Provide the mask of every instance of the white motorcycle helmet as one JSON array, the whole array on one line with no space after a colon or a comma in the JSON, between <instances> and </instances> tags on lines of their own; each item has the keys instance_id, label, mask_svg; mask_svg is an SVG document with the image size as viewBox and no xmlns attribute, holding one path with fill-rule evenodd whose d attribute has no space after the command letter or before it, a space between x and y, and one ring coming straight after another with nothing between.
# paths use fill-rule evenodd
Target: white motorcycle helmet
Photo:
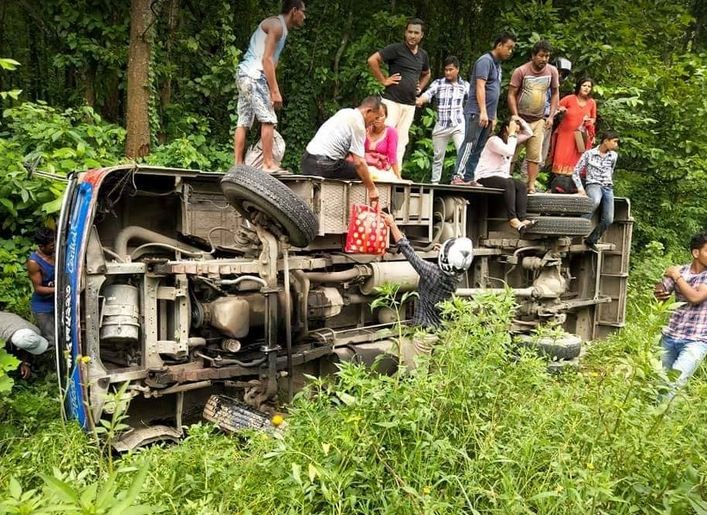
<instances>
[{"instance_id":1,"label":"white motorcycle helmet","mask_svg":"<svg viewBox=\"0 0 707 515\"><path fill-rule=\"evenodd\" d=\"M473 258L473 245L471 240L467 238L452 238L447 240L443 243L438 256L438 264L441 270L447 274L452 275L458 275L468 270L472 264Z\"/></svg>"}]
</instances>

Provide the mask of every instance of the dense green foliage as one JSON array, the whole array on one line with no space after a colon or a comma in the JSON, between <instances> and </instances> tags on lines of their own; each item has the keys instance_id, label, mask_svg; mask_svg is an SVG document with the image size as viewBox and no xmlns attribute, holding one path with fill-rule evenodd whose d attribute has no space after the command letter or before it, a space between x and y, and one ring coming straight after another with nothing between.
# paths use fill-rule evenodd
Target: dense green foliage
<instances>
[{"instance_id":1,"label":"dense green foliage","mask_svg":"<svg viewBox=\"0 0 707 515\"><path fill-rule=\"evenodd\" d=\"M277 73L285 100L279 127L289 145L284 164L296 169L303 148L318 126L339 107L351 105L364 96L380 90L366 67L366 57L385 44L400 40L407 15L419 15L428 23L423 45L430 54L433 76L440 76L444 56L455 53L462 61L462 75L467 76L475 58L488 49L495 33L506 28L518 34L517 54L504 66L504 83L509 80L511 70L526 61L531 44L541 37L551 40L557 53L574 61L574 79L588 74L596 79L601 128L616 128L622 136L617 191L632 198L637 221L636 240L642 245L654 239L672 247L707 223L707 162L707 126L702 122L707 114L705 8L696 0L674 2L649 0L606 2L592 0L578 4L562 0L524 2L477 0L432 3L406 0L381 3L370 1L344 2L308 1L306 27L291 33ZM228 168L235 111L234 69L257 21L278 10L277 2L219 0L207 7L196 3L165 0L151 4L157 19L150 32L152 41L150 118L154 153L151 162L215 169ZM110 123L124 123L129 6L90 0L4 3L0 15L0 55L16 59L22 66L10 73L0 73L0 90L23 90L18 101L43 100L61 112L87 104ZM410 178L424 180L430 176L430 116L419 115L405 169ZM64 145L62 161L85 166L79 140ZM122 155L122 141L105 148L115 161ZM572 90L572 79L562 85L563 94ZM5 95L3 106L16 102ZM502 98L501 116L508 112ZM447 174L454 161L448 159Z\"/></svg>"},{"instance_id":2,"label":"dense green foliage","mask_svg":"<svg viewBox=\"0 0 707 515\"><path fill-rule=\"evenodd\" d=\"M655 404L666 380L659 368L656 339L666 315L666 306L650 303L633 304L633 322L624 331L591 347L579 372L549 375L544 360L516 348L506 332L514 310L512 295L449 303L446 314L452 319L441 334L444 343L419 373L384 378L354 364L343 366L335 382L316 380L296 398L282 433L247 435L237 438L220 435L208 425L191 425L187 439L180 446L156 447L132 454L110 464L104 450L72 424L65 426L57 420L58 406L49 383L42 382L0 402L0 506L13 513L43 513L49 505L95 507L99 491L123 492L117 499L129 499L176 513L530 513L687 513L707 510L707 492L704 450L707 384L703 373L693 378L685 392L669 405ZM140 471L147 473L138 494L132 486ZM73 492L59 496L57 489ZM19 511L30 504L35 510Z\"/></svg>"},{"instance_id":3,"label":"dense green foliage","mask_svg":"<svg viewBox=\"0 0 707 515\"><path fill-rule=\"evenodd\" d=\"M575 64L574 79L589 74L596 80L601 129L612 128L622 134L617 191L632 198L635 220L634 242L641 251L632 271L630 324L623 332L591 347L579 374L547 375L542 359L516 351L505 332L513 304L510 298L485 299L483 304L449 306L453 320L442 336L449 344L434 355L429 373L388 378L348 365L334 382L316 382L296 399L283 434L228 438L207 425L194 425L182 446L152 448L112 462L104 445L58 418L59 404L52 376L0 396L0 513L88 512L155 512L193 513L356 512L431 513L485 512L508 513L707 513L705 403L707 383L700 372L672 406L655 406L664 381L657 360L656 338L667 308L651 302L648 286L668 264L684 261L684 241L707 223L707 31L707 10L699 0L553 1L468 0L459 2L309 1L305 28L290 35L278 72L285 102L279 127L288 144L285 164L296 169L301 151L318 126L336 110L380 89L366 68L366 57L387 43L401 40L406 17L415 13L429 23L423 45L430 54L433 76L439 76L446 54L459 55L464 77L501 28L518 33L517 53L504 67L505 84L512 69L526 61L531 43L544 37ZM0 2L0 307L27 316L30 285L23 268L34 227L54 222L63 188L61 183L25 173L24 161L61 175L123 160L129 4L94 0ZM147 163L225 171L230 166L232 129L235 122L234 69L257 21L277 10L276 2L218 0L210 4L164 0L152 4L156 13L150 74L152 151ZM421 181L430 177L432 110L418 113L405 170L407 176ZM15 367L0 348L0 392L11 384L3 371Z\"/></svg>"}]
</instances>

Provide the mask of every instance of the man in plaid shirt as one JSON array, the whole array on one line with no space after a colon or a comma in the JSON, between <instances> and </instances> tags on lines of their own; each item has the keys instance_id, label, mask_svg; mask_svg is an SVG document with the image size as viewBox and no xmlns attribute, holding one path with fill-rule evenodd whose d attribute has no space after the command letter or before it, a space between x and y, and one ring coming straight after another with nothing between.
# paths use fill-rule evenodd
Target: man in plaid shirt
<instances>
[{"instance_id":1,"label":"man in plaid shirt","mask_svg":"<svg viewBox=\"0 0 707 515\"><path fill-rule=\"evenodd\" d=\"M586 245L594 251L598 251L597 243L603 234L613 222L614 214L614 203L613 176L618 157L616 151L619 145L618 134L612 131L608 131L603 134L600 145L583 153L574 170L572 177L579 195L588 196L593 202L593 212L584 216L591 220L594 211L600 208L600 220L594 229L584 240ZM586 170L586 188L582 185L581 174L582 170Z\"/></svg>"},{"instance_id":2,"label":"man in plaid shirt","mask_svg":"<svg viewBox=\"0 0 707 515\"><path fill-rule=\"evenodd\" d=\"M420 107L436 98L438 119L432 133L433 150L434 154L431 181L433 185L440 182L446 150L450 138L454 143L457 153L463 142L465 129L463 108L469 93L469 83L459 77L459 60L454 56L448 56L444 62L444 77L436 79L426 91L416 99L416 106Z\"/></svg>"},{"instance_id":3,"label":"man in plaid shirt","mask_svg":"<svg viewBox=\"0 0 707 515\"><path fill-rule=\"evenodd\" d=\"M661 342L664 350L663 367L668 372L675 370L680 374L672 384L668 398L672 398L678 388L682 387L696 370L707 353L707 231L694 236L690 242L690 250L693 258L691 264L682 266L671 266L665 272L663 281L655 286L655 296L660 300L667 300L674 292L678 301L684 303L672 313L668 325L664 330Z\"/></svg>"},{"instance_id":4,"label":"man in plaid shirt","mask_svg":"<svg viewBox=\"0 0 707 515\"><path fill-rule=\"evenodd\" d=\"M416 254L406 237L399 229L392 215L383 212L383 220L390 229L393 240L397 243L398 247L420 277L418 289L419 297L412 320L413 324L425 328L434 329L441 324L440 310L438 304L443 301L450 299L456 290L464 272L470 268L473 258L473 244L468 238L452 238L445 241L440 248L437 264L426 261Z\"/></svg>"}]
</instances>

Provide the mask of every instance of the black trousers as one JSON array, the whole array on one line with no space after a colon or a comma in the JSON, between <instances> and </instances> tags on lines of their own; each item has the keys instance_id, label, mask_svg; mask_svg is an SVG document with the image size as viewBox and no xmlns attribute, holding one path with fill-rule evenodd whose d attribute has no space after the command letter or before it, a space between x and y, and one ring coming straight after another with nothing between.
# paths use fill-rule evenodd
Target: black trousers
<instances>
[{"instance_id":1,"label":"black trousers","mask_svg":"<svg viewBox=\"0 0 707 515\"><path fill-rule=\"evenodd\" d=\"M301 161L301 174L306 175L318 176L335 179L348 180L358 180L359 176L353 163L344 159L333 159L323 156L312 155L305 151Z\"/></svg>"},{"instance_id":2,"label":"black trousers","mask_svg":"<svg viewBox=\"0 0 707 515\"><path fill-rule=\"evenodd\" d=\"M528 196L526 184L519 180L495 176L479 179L478 182L484 186L503 189L507 213L509 220L516 218L522 221L526 219L527 213L527 198Z\"/></svg>"}]
</instances>

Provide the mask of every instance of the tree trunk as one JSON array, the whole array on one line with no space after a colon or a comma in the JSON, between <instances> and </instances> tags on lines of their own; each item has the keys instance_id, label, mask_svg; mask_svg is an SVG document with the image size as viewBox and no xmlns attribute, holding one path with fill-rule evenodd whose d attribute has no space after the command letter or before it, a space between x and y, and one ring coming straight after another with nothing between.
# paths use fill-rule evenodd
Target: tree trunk
<instances>
[{"instance_id":1,"label":"tree trunk","mask_svg":"<svg viewBox=\"0 0 707 515\"><path fill-rule=\"evenodd\" d=\"M4 41L4 37L7 31L5 25L6 7L7 7L5 2L0 2L0 56L6 57L10 57L11 54L5 51ZM0 74L0 91L5 91L5 87L3 81L3 76L6 74Z\"/></svg>"},{"instance_id":2,"label":"tree trunk","mask_svg":"<svg viewBox=\"0 0 707 515\"><path fill-rule=\"evenodd\" d=\"M96 78L96 63L92 61L85 67L83 74L83 96L85 104L93 108L95 107L96 101L96 90L95 86Z\"/></svg>"},{"instance_id":3,"label":"tree trunk","mask_svg":"<svg viewBox=\"0 0 707 515\"><path fill-rule=\"evenodd\" d=\"M698 51L707 47L707 7L703 2L695 1L692 9L695 20L693 26L694 42L693 51Z\"/></svg>"},{"instance_id":4,"label":"tree trunk","mask_svg":"<svg viewBox=\"0 0 707 515\"><path fill-rule=\"evenodd\" d=\"M103 78L105 86L104 86L106 93L105 98L102 102L100 111L103 118L107 121L114 123L122 123L123 119L123 112L120 107L124 107L124 94L120 87L121 81L116 71L112 70L111 72L106 74Z\"/></svg>"},{"instance_id":5,"label":"tree trunk","mask_svg":"<svg viewBox=\"0 0 707 515\"><path fill-rule=\"evenodd\" d=\"M334 78L334 88L332 97L338 101L339 101L341 96L340 91L340 78L339 76L340 62L344 52L348 44L353 24L353 5L349 5L349 10L346 23L342 35L339 47L335 55L333 64Z\"/></svg>"},{"instance_id":6,"label":"tree trunk","mask_svg":"<svg viewBox=\"0 0 707 515\"><path fill-rule=\"evenodd\" d=\"M126 148L126 157L133 158L143 157L149 153L150 147L149 105L150 98L149 77L149 71L151 51L151 43L147 33L153 22L153 13L150 7L151 0L131 0L130 38L128 59L127 102L126 127L127 131Z\"/></svg>"},{"instance_id":7,"label":"tree trunk","mask_svg":"<svg viewBox=\"0 0 707 515\"><path fill-rule=\"evenodd\" d=\"M35 101L39 99L43 99L42 88L43 83L36 38L35 39L34 29L29 16L25 16L27 33L29 34L27 35L29 50L29 68L31 71L30 86L29 96Z\"/></svg>"}]
</instances>

